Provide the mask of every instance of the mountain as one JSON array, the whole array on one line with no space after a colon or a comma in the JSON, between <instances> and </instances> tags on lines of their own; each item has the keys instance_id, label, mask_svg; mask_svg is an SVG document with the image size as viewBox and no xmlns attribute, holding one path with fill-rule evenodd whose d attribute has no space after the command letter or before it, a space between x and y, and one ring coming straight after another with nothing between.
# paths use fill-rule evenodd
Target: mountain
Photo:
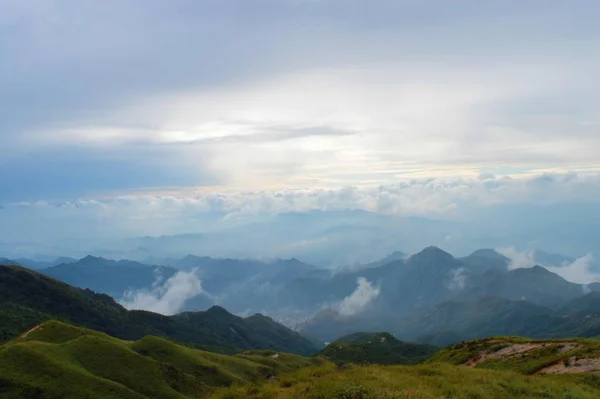
<instances>
[{"instance_id":1,"label":"mountain","mask_svg":"<svg viewBox=\"0 0 600 399\"><path fill-rule=\"evenodd\" d=\"M471 288L465 296L490 295L514 300L523 299L535 303L547 306L558 306L568 301L583 295L584 291L582 285L569 282L558 275L549 271L541 266L535 266L531 268L526 268L516 269L506 273L494 271L489 271L479 278L475 286Z\"/></svg>"},{"instance_id":2,"label":"mountain","mask_svg":"<svg viewBox=\"0 0 600 399\"><path fill-rule=\"evenodd\" d=\"M581 316L595 315L600 314L600 292L591 292L581 297L576 298L571 301L558 309L557 313L560 314L583 317Z\"/></svg>"},{"instance_id":3,"label":"mountain","mask_svg":"<svg viewBox=\"0 0 600 399\"><path fill-rule=\"evenodd\" d=\"M0 257L0 264L5 265L14 265L19 266L20 264L16 261L9 259Z\"/></svg>"},{"instance_id":4,"label":"mountain","mask_svg":"<svg viewBox=\"0 0 600 399\"><path fill-rule=\"evenodd\" d=\"M356 333L343 337L328 345L318 353L319 355L335 362L354 363L364 364L365 363L388 364L413 364L421 362L437 351L436 347L424 344L415 344L404 342L399 340L389 333Z\"/></svg>"},{"instance_id":5,"label":"mountain","mask_svg":"<svg viewBox=\"0 0 600 399\"><path fill-rule=\"evenodd\" d=\"M77 262L77 259L69 257L59 257L55 259L50 261L44 261L34 260L26 258L21 258L15 259L18 265L24 266L35 270L39 270L48 268L62 264L67 264ZM0 260L0 264L3 264Z\"/></svg>"},{"instance_id":6,"label":"mountain","mask_svg":"<svg viewBox=\"0 0 600 399\"><path fill-rule=\"evenodd\" d=\"M222 352L230 352L252 349L272 349L295 353L310 354L316 352L315 346L307 339L295 332L275 323L271 327L273 331L263 326L259 328L255 326L255 322L231 314L221 308L213 308L205 312L190 312L173 316L166 316L144 311L129 311L118 304L108 295L96 293L87 289L80 289L28 269L14 266L0 266L0 314L7 316L0 319L0 330L4 340L14 338L17 325L19 329L30 328L46 320L56 319L73 323L100 331L121 339L135 340L149 334L169 338L179 342Z\"/></svg>"},{"instance_id":7,"label":"mountain","mask_svg":"<svg viewBox=\"0 0 600 399\"><path fill-rule=\"evenodd\" d=\"M44 274L78 287L88 288L94 291L107 294L117 298L122 297L125 292L151 288L155 283L164 281L173 276L178 271L172 268L159 266L152 266L133 261L125 260L116 261L90 255L75 262L66 263L40 270Z\"/></svg>"},{"instance_id":8,"label":"mountain","mask_svg":"<svg viewBox=\"0 0 600 399\"><path fill-rule=\"evenodd\" d=\"M340 266L356 264L367 264L383 257L397 249L399 243L404 248L420 248L430 242L441 242L457 228L456 224L452 222L394 215L385 215L360 210L316 211L279 213L266 217L226 218L220 217L217 222L220 230L198 234L187 234L157 237L142 237L124 243L118 257L132 259L134 254L141 248L147 249L149 256L162 257L176 257L186 253L207 255L216 258L260 259L265 258L297 258L307 263L324 268L335 268Z\"/></svg>"},{"instance_id":9,"label":"mountain","mask_svg":"<svg viewBox=\"0 0 600 399\"><path fill-rule=\"evenodd\" d=\"M457 289L461 289L461 281L455 281L463 272L463 263L456 259L450 254L436 247L428 247L412 256L400 267L395 267L392 274L386 274L385 278L381 278L381 297L390 310L397 314L408 314L418 310L423 309L453 297Z\"/></svg>"},{"instance_id":10,"label":"mountain","mask_svg":"<svg viewBox=\"0 0 600 399\"><path fill-rule=\"evenodd\" d=\"M235 384L264 381L271 377L315 364L320 364L324 361L282 353L275 353L271 351L253 351L229 356L192 349L158 337L147 336L135 341L123 341L93 330L81 328L55 321L48 321L23 334L15 340L0 346L0 396L4 398L133 398L155 398L174 399L207 397L217 389Z\"/></svg>"},{"instance_id":11,"label":"mountain","mask_svg":"<svg viewBox=\"0 0 600 399\"><path fill-rule=\"evenodd\" d=\"M492 249L478 249L466 257L458 258L466 265L464 267L475 273L483 273L489 270L507 271L511 260Z\"/></svg>"},{"instance_id":12,"label":"mountain","mask_svg":"<svg viewBox=\"0 0 600 399\"><path fill-rule=\"evenodd\" d=\"M548 253L541 250L534 250L532 258L539 264L545 266L561 266L565 264L569 264L575 261L575 259L570 257L565 256L558 254Z\"/></svg>"},{"instance_id":13,"label":"mountain","mask_svg":"<svg viewBox=\"0 0 600 399\"><path fill-rule=\"evenodd\" d=\"M161 266L154 266L128 260L121 260L117 261L89 255L77 261L62 264L40 270L40 272L74 286L91 289L96 292L107 294L119 300L126 299L132 294L134 295L138 292L147 292L163 285L179 271L173 268ZM187 300L183 306L182 310L204 310L215 304L206 294L202 293Z\"/></svg>"},{"instance_id":14,"label":"mountain","mask_svg":"<svg viewBox=\"0 0 600 399\"><path fill-rule=\"evenodd\" d=\"M403 252L399 251L395 251L383 258L374 262L365 265L360 269L369 269L381 267L394 262L403 260L407 258L407 254Z\"/></svg>"},{"instance_id":15,"label":"mountain","mask_svg":"<svg viewBox=\"0 0 600 399\"><path fill-rule=\"evenodd\" d=\"M398 336L419 342L426 342L435 345L443 346L457 341L444 341L449 332L460 340L471 339L495 335L520 335L535 337L539 330L540 325L545 323L554 313L551 309L524 301L513 301L491 296L487 296L477 301L451 301L445 302L428 311L398 321L394 332Z\"/></svg>"},{"instance_id":16,"label":"mountain","mask_svg":"<svg viewBox=\"0 0 600 399\"><path fill-rule=\"evenodd\" d=\"M556 338L569 336L586 337L600 337L600 294L593 292L577 298L556 309L551 308L523 300L512 300L488 295L476 300L453 300L443 302L429 309L402 317L391 315L386 317L370 312L351 317L343 317L333 310L323 311L300 325L299 331L306 336L313 336L323 341L330 341L354 331L376 332L386 329L398 337L412 342L425 343L441 347L464 340L480 338L495 335L517 335L535 338Z\"/></svg>"},{"instance_id":17,"label":"mountain","mask_svg":"<svg viewBox=\"0 0 600 399\"><path fill-rule=\"evenodd\" d=\"M594 285L585 286L570 282L540 266L523 269L508 270L508 259L494 250L486 249L478 250L463 258L455 258L450 254L436 247L429 247L405 260L398 260L385 265L349 273L341 273L328 279L306 279L301 286L284 291L302 298L301 291L314 293L310 297L324 303L333 303L328 309L317 311L315 315L301 322L298 329L305 334L327 342L355 331L365 330L366 325L369 332L390 331L403 338L412 340L420 339L437 344L445 344L486 334L502 334L511 332L528 335L529 330L515 327L525 321L530 313L520 314L525 307L536 307L534 314L543 308L552 312L570 301L583 296L585 292L597 289ZM380 292L369 308L361 313L345 316L339 314L335 305L350 295L356 287L357 277L365 277ZM429 314L443 308L449 302L455 305L455 312L465 307L465 313L455 319L474 327L467 331L459 325L449 328L448 324L420 322L427 319ZM491 327L485 331L480 331L475 322L481 322ZM423 328L421 335L418 328L413 330L408 327L413 324ZM497 323L495 317L508 323L505 327ZM502 303L497 313L495 307L498 303ZM402 325L407 319L412 322ZM534 331L539 335L543 331Z\"/></svg>"},{"instance_id":18,"label":"mountain","mask_svg":"<svg viewBox=\"0 0 600 399\"><path fill-rule=\"evenodd\" d=\"M477 301L450 301L441 304L429 311L398 321L394 334L418 342L424 342L439 346L443 346L465 340L497 335L517 335L535 338L584 337L593 337L600 336L600 296L596 293L591 293L583 297L577 298L556 310L521 300L515 301L489 296Z\"/></svg>"}]
</instances>

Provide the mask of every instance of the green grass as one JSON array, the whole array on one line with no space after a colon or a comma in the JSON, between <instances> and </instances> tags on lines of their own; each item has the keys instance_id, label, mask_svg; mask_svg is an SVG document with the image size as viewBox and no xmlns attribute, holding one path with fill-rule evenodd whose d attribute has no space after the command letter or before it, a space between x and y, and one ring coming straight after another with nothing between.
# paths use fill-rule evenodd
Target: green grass
<instances>
[{"instance_id":1,"label":"green grass","mask_svg":"<svg viewBox=\"0 0 600 399\"><path fill-rule=\"evenodd\" d=\"M467 360L478 357L482 353L497 351L511 344L536 343L547 343L545 347L531 350L524 355L512 356L504 358L496 358L487 360L480 363L475 367L499 370L511 370L526 374L532 374L550 365L565 361L572 356L580 358L600 358L600 340L592 339L553 339L549 340L535 339L529 339L518 337L492 337L483 339L473 340L450 346L438 352L428 359L429 363L442 362L458 365L464 364ZM560 347L566 343L577 343L579 347L571 351L561 352Z\"/></svg>"},{"instance_id":2,"label":"green grass","mask_svg":"<svg viewBox=\"0 0 600 399\"><path fill-rule=\"evenodd\" d=\"M247 351L232 356L203 351L179 345L163 338L149 336L136 341L124 341L96 331L77 327L51 320L24 337L17 338L0 346L0 397L11 399L49 399L70 398L110 399L149 398L172 399L201 398L224 399L293 399L300 398L323 399L349 399L436 398L477 399L510 398L583 399L600 397L600 375L529 375L534 368L554 360L559 353L552 345L575 341L582 346L569 355L600 357L600 340L571 340L553 341L542 350L518 357L484 362L475 368L458 365L483 352L495 351L513 343L524 343L532 341L516 337L498 337L461 343L438 352L426 363L411 366L353 365L343 368L321 357L308 358L274 351Z\"/></svg>"},{"instance_id":3,"label":"green grass","mask_svg":"<svg viewBox=\"0 0 600 399\"><path fill-rule=\"evenodd\" d=\"M13 398L166 398L194 398L205 397L219 387L257 382L284 371L289 371L312 364L315 360L282 353L277 359L270 358L268 354L260 352L230 356L197 350L181 346L162 338L146 337L138 341L123 341L95 331L76 327L55 321L43 323L41 329L32 332L25 338L18 338L0 346L0 397Z\"/></svg>"},{"instance_id":4,"label":"green grass","mask_svg":"<svg viewBox=\"0 0 600 399\"><path fill-rule=\"evenodd\" d=\"M414 366L362 366L354 365L344 370L339 370L332 364L304 369L274 381L256 385L231 387L217 391L212 397L213 399L272 398L288 399L297 398L330 399L374 399L411 398L432 399L444 398L463 399L522 398L572 399L599 398L600 391L589 384L560 376L526 376L515 372L465 368L439 363Z\"/></svg>"},{"instance_id":5,"label":"green grass","mask_svg":"<svg viewBox=\"0 0 600 399\"><path fill-rule=\"evenodd\" d=\"M256 315L246 319L234 315L222 308L215 306L206 311L198 312L188 312L172 316L167 316L145 311L128 311L107 295L95 293L89 290L76 288L31 270L16 266L0 266L0 343L11 340L23 332L43 322L50 320L58 320L100 331L124 340L137 340L149 335L163 337L201 349L230 354L243 350L260 349L269 349L306 355L313 355L318 349L310 340L264 316Z\"/></svg>"},{"instance_id":6,"label":"green grass","mask_svg":"<svg viewBox=\"0 0 600 399\"><path fill-rule=\"evenodd\" d=\"M326 346L319 354L322 356L335 362L347 362L361 364L416 364L428 358L439 349L430 345L409 343L401 341L388 333L357 333L341 338Z\"/></svg>"}]
</instances>

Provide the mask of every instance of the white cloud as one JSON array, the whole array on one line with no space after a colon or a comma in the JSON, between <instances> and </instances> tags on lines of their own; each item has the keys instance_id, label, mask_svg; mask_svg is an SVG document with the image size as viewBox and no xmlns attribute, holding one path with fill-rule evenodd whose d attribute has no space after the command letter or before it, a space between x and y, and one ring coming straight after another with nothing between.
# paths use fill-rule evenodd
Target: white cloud
<instances>
[{"instance_id":1,"label":"white cloud","mask_svg":"<svg viewBox=\"0 0 600 399\"><path fill-rule=\"evenodd\" d=\"M191 271L180 271L166 281L161 285L155 285L149 290L140 290L126 293L120 302L125 308L133 310L146 310L166 315L170 315L175 314L181 311L186 301L191 298L202 293L201 281L197 275L195 269Z\"/></svg>"},{"instance_id":2,"label":"white cloud","mask_svg":"<svg viewBox=\"0 0 600 399\"><path fill-rule=\"evenodd\" d=\"M366 310L371 303L379 296L381 290L377 287L374 287L368 280L363 277L359 277L357 280L357 288L352 294L343 299L339 305L339 313L343 316L352 316L360 313Z\"/></svg>"},{"instance_id":3,"label":"white cloud","mask_svg":"<svg viewBox=\"0 0 600 399\"><path fill-rule=\"evenodd\" d=\"M534 257L535 251L519 251L511 247L505 248L496 248L496 251L511 260L508 266L508 270L513 270L523 268L530 268L536 265L536 262Z\"/></svg>"},{"instance_id":4,"label":"white cloud","mask_svg":"<svg viewBox=\"0 0 600 399\"><path fill-rule=\"evenodd\" d=\"M486 209L485 215L489 216L488 229L494 230L494 224L503 223L510 211L493 211L493 207L520 204L571 204L575 210L580 203L600 204L600 174L538 174L517 178L490 175L428 179L406 179L389 185L276 189L259 191L209 190L189 190L182 192L165 191L133 193L110 197L59 202L23 202L6 204L0 211L0 225L8 227L0 231L0 240L11 242L19 240L76 244L81 240L117 239L135 236L151 236L198 232L222 229L257 220L279 213L315 210L336 210L359 209L396 215L472 219L476 209ZM563 217L558 213L546 218L548 222ZM518 258L515 264L532 263L526 258ZM524 245L525 243L511 241L508 245ZM585 217L591 220L595 217L590 214ZM35 225L35 230L25 227ZM62 229L55 229L58 222Z\"/></svg>"},{"instance_id":5,"label":"white cloud","mask_svg":"<svg viewBox=\"0 0 600 399\"><path fill-rule=\"evenodd\" d=\"M600 281L600 274L593 271L591 267L594 260L593 254L588 254L577 259L572 263L559 266L546 266L547 269L561 276L569 281L581 284L587 284Z\"/></svg>"},{"instance_id":6,"label":"white cloud","mask_svg":"<svg viewBox=\"0 0 600 399\"><path fill-rule=\"evenodd\" d=\"M593 254L587 254L576 259L570 263L565 263L561 265L543 265L544 268L562 277L566 280L571 282L585 285L594 282L600 281L600 273L595 272L592 267L594 260ZM521 268L529 268L536 265L535 255L535 251L519 251L513 248L496 248L498 252L510 259L509 270ZM584 291L587 289L584 286Z\"/></svg>"},{"instance_id":7,"label":"white cloud","mask_svg":"<svg viewBox=\"0 0 600 399\"><path fill-rule=\"evenodd\" d=\"M599 170L596 158L600 142L597 132L598 83L588 78L600 65L595 46L599 31L585 6L566 11L558 1L547 5L542 19L537 8L517 2L504 5L458 6L433 2L379 1L375 7L359 1L313 2L234 1L236 13L228 2L186 4L186 13L179 13L172 4L153 1L152 6L142 7L137 3L113 1L48 6L41 1L1 3L0 22L7 21L3 51L8 61L0 70L0 76L8 76L3 124L0 133L4 145L11 142L17 151L5 151L5 156L18 157L24 167L32 158L32 148L40 159L56 160L55 147L84 154L77 164L91 163L90 151L110 165L116 148L131 154L143 153L135 163L165 162L158 170L174 169L166 178L144 181L143 187L165 186L179 174L193 175L173 185L209 184L192 176L208 174L227 187L260 189L395 183L398 179L477 174L482 169L512 169L520 173L547 170ZM83 192L115 188L96 175ZM24 182L22 189L12 183L11 190L19 200L32 182ZM199 40L191 52L188 37L219 37L219 41ZM54 179L57 184L74 169L69 163ZM156 175L156 169L129 171L135 177ZM124 156L118 172L125 175L132 157ZM39 175L53 163L42 162L32 175ZM53 194L43 187L34 197ZM322 132L344 132L352 134L334 135ZM57 92L56 87L77 88ZM155 24L158 16L165 24ZM24 87L13 82L28 82Z\"/></svg>"},{"instance_id":8,"label":"white cloud","mask_svg":"<svg viewBox=\"0 0 600 399\"><path fill-rule=\"evenodd\" d=\"M450 273L451 278L447 284L448 288L453 291L462 290L464 289L468 278L464 268L454 269L450 270L449 275Z\"/></svg>"}]
</instances>

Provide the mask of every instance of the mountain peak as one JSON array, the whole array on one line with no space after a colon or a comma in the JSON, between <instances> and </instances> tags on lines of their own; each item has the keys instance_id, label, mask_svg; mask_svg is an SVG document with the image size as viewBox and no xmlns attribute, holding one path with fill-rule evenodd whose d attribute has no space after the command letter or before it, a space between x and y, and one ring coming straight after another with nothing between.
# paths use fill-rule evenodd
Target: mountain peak
<instances>
[{"instance_id":1,"label":"mountain peak","mask_svg":"<svg viewBox=\"0 0 600 399\"><path fill-rule=\"evenodd\" d=\"M498 259L506 262L510 262L510 259L501 254L494 249L488 248L483 248L485 249L480 249L476 250L469 255L469 257L479 257L488 259L493 260Z\"/></svg>"},{"instance_id":2,"label":"mountain peak","mask_svg":"<svg viewBox=\"0 0 600 399\"><path fill-rule=\"evenodd\" d=\"M104 261L105 259L101 257L97 257L92 255L87 255L87 256L79 260L81 261L78 262L85 263L91 263L100 261ZM74 262L69 262L72 263Z\"/></svg>"},{"instance_id":3,"label":"mountain peak","mask_svg":"<svg viewBox=\"0 0 600 399\"><path fill-rule=\"evenodd\" d=\"M215 305L211 307L206 311L206 312L214 314L223 314L232 315L231 313L221 306Z\"/></svg>"},{"instance_id":4,"label":"mountain peak","mask_svg":"<svg viewBox=\"0 0 600 399\"><path fill-rule=\"evenodd\" d=\"M453 262L454 258L451 254L435 246L429 246L424 249L420 252L410 257L409 262Z\"/></svg>"},{"instance_id":5,"label":"mountain peak","mask_svg":"<svg viewBox=\"0 0 600 399\"><path fill-rule=\"evenodd\" d=\"M539 265L536 265L530 268L522 268L514 269L513 272L518 273L539 274L539 275L546 274L554 274L545 268Z\"/></svg>"}]
</instances>

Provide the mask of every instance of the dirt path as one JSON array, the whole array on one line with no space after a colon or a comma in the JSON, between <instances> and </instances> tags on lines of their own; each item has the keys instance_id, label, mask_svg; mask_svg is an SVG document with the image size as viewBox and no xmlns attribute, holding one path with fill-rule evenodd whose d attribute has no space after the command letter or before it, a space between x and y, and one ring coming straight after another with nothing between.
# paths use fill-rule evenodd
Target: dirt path
<instances>
[{"instance_id":1,"label":"dirt path","mask_svg":"<svg viewBox=\"0 0 600 399\"><path fill-rule=\"evenodd\" d=\"M42 326L41 325L37 325L26 332L20 335L18 338L20 340L27 338L28 335L38 330L41 330L42 328Z\"/></svg>"}]
</instances>

